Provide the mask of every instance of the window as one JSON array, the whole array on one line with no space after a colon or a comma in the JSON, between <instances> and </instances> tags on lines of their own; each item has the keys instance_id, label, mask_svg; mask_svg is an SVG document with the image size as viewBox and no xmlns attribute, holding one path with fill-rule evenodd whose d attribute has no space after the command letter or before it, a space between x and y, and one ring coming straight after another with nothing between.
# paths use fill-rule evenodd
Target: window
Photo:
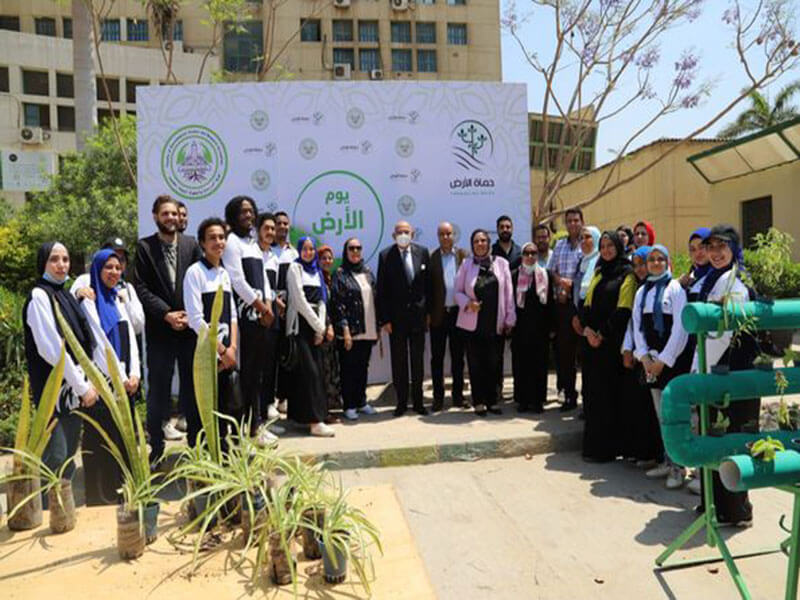
<instances>
[{"instance_id":1,"label":"window","mask_svg":"<svg viewBox=\"0 0 800 600\"><path fill-rule=\"evenodd\" d=\"M417 67L418 72L437 72L436 54L436 50L421 50L423 49L417 51L418 62Z\"/></svg>"},{"instance_id":2,"label":"window","mask_svg":"<svg viewBox=\"0 0 800 600\"><path fill-rule=\"evenodd\" d=\"M239 32L229 25L225 34L223 46L225 70L236 72L256 72L260 67L263 54L263 26L261 21L246 21L238 25Z\"/></svg>"},{"instance_id":3,"label":"window","mask_svg":"<svg viewBox=\"0 0 800 600\"><path fill-rule=\"evenodd\" d=\"M54 37L56 36L56 23L54 18L44 17L34 19L35 31L36 35L42 35Z\"/></svg>"},{"instance_id":4,"label":"window","mask_svg":"<svg viewBox=\"0 0 800 600\"><path fill-rule=\"evenodd\" d=\"M5 30L20 31L20 21L18 16L0 16L0 30Z\"/></svg>"},{"instance_id":5,"label":"window","mask_svg":"<svg viewBox=\"0 0 800 600\"><path fill-rule=\"evenodd\" d=\"M118 78L106 77L106 83L108 87L111 101L118 102L120 98L119 90L120 86L120 82ZM105 88L101 77L96 77L97 99L103 101L107 100Z\"/></svg>"},{"instance_id":6,"label":"window","mask_svg":"<svg viewBox=\"0 0 800 600\"><path fill-rule=\"evenodd\" d=\"M111 112L106 109L97 109L98 122L100 125L104 124L111 116ZM119 111L115 110L114 109L113 113L115 117L119 118Z\"/></svg>"},{"instance_id":7,"label":"window","mask_svg":"<svg viewBox=\"0 0 800 600\"><path fill-rule=\"evenodd\" d=\"M416 43L435 44L436 42L436 23L432 22L416 22Z\"/></svg>"},{"instance_id":8,"label":"window","mask_svg":"<svg viewBox=\"0 0 800 600\"><path fill-rule=\"evenodd\" d=\"M459 5L464 5L466 4L466 0L447 0L447 4L452 6Z\"/></svg>"},{"instance_id":9,"label":"window","mask_svg":"<svg viewBox=\"0 0 800 600\"><path fill-rule=\"evenodd\" d=\"M351 48L333 48L333 60L334 64L349 64L353 70L354 68L354 50Z\"/></svg>"},{"instance_id":10,"label":"window","mask_svg":"<svg viewBox=\"0 0 800 600\"><path fill-rule=\"evenodd\" d=\"M353 23L349 20L333 20L332 24L333 26L333 42L353 42Z\"/></svg>"},{"instance_id":11,"label":"window","mask_svg":"<svg viewBox=\"0 0 800 600\"><path fill-rule=\"evenodd\" d=\"M593 157L593 153L584 151L585 152L581 152L581 156L580 160L579 169L581 171L588 171L592 170Z\"/></svg>"},{"instance_id":12,"label":"window","mask_svg":"<svg viewBox=\"0 0 800 600\"><path fill-rule=\"evenodd\" d=\"M23 69L22 72L23 94L27 94L47 96L49 95L49 90L48 71L32 71Z\"/></svg>"},{"instance_id":13,"label":"window","mask_svg":"<svg viewBox=\"0 0 800 600\"><path fill-rule=\"evenodd\" d=\"M415 3L422 5L433 5L435 4L435 0L417 0L417 2Z\"/></svg>"},{"instance_id":14,"label":"window","mask_svg":"<svg viewBox=\"0 0 800 600\"><path fill-rule=\"evenodd\" d=\"M56 72L56 95L60 98L74 98L74 80L72 74L60 73Z\"/></svg>"},{"instance_id":15,"label":"window","mask_svg":"<svg viewBox=\"0 0 800 600\"><path fill-rule=\"evenodd\" d=\"M392 71L399 71L412 72L412 61L411 50L406 50L392 49Z\"/></svg>"},{"instance_id":16,"label":"window","mask_svg":"<svg viewBox=\"0 0 800 600\"><path fill-rule=\"evenodd\" d=\"M773 224L772 211L772 196L768 196L741 202L742 236L744 248L753 248L753 237L759 233L766 233Z\"/></svg>"},{"instance_id":17,"label":"window","mask_svg":"<svg viewBox=\"0 0 800 600\"><path fill-rule=\"evenodd\" d=\"M447 25L447 43L453 45L467 45L467 24L449 23Z\"/></svg>"},{"instance_id":18,"label":"window","mask_svg":"<svg viewBox=\"0 0 800 600\"><path fill-rule=\"evenodd\" d=\"M307 20L301 20L301 41L306 42L321 42L321 27L319 19L309 19Z\"/></svg>"},{"instance_id":19,"label":"window","mask_svg":"<svg viewBox=\"0 0 800 600\"><path fill-rule=\"evenodd\" d=\"M9 68L6 66L0 66L0 92L10 92L9 79Z\"/></svg>"},{"instance_id":20,"label":"window","mask_svg":"<svg viewBox=\"0 0 800 600\"><path fill-rule=\"evenodd\" d=\"M72 39L73 36L72 31L72 19L64 17L62 21L63 29L63 37L66 39Z\"/></svg>"},{"instance_id":21,"label":"window","mask_svg":"<svg viewBox=\"0 0 800 600\"><path fill-rule=\"evenodd\" d=\"M121 32L120 21L117 19L103 19L101 23L101 41L121 41Z\"/></svg>"},{"instance_id":22,"label":"window","mask_svg":"<svg viewBox=\"0 0 800 600\"><path fill-rule=\"evenodd\" d=\"M359 49L359 69L363 72L368 72L380 68L380 59L379 50L374 48L368 49Z\"/></svg>"},{"instance_id":23,"label":"window","mask_svg":"<svg viewBox=\"0 0 800 600\"><path fill-rule=\"evenodd\" d=\"M170 39L169 32L169 24L165 22L162 25L161 39L168 41L171 39L174 41L183 41L183 24L182 20L177 20L172 22L172 35Z\"/></svg>"},{"instance_id":24,"label":"window","mask_svg":"<svg viewBox=\"0 0 800 600\"><path fill-rule=\"evenodd\" d=\"M358 27L359 29L359 42L379 42L379 30L377 21L359 21Z\"/></svg>"},{"instance_id":25,"label":"window","mask_svg":"<svg viewBox=\"0 0 800 600\"><path fill-rule=\"evenodd\" d=\"M558 144L561 140L563 125L560 123L555 123L551 121L548 124L548 142Z\"/></svg>"},{"instance_id":26,"label":"window","mask_svg":"<svg viewBox=\"0 0 800 600\"><path fill-rule=\"evenodd\" d=\"M145 19L133 19L127 18L127 40L135 42L140 41L149 41L148 21Z\"/></svg>"},{"instance_id":27,"label":"window","mask_svg":"<svg viewBox=\"0 0 800 600\"><path fill-rule=\"evenodd\" d=\"M126 101L129 103L136 103L136 87L141 86L145 86L149 85L149 81L141 81L130 79L126 79Z\"/></svg>"},{"instance_id":28,"label":"window","mask_svg":"<svg viewBox=\"0 0 800 600\"><path fill-rule=\"evenodd\" d=\"M391 22L391 43L411 43L411 29L410 22Z\"/></svg>"},{"instance_id":29,"label":"window","mask_svg":"<svg viewBox=\"0 0 800 600\"><path fill-rule=\"evenodd\" d=\"M57 106L58 131L73 132L75 131L75 112L74 107L70 106Z\"/></svg>"},{"instance_id":30,"label":"window","mask_svg":"<svg viewBox=\"0 0 800 600\"><path fill-rule=\"evenodd\" d=\"M49 105L45 104L41 104L23 103L24 121L25 126L50 128L50 120Z\"/></svg>"}]
</instances>

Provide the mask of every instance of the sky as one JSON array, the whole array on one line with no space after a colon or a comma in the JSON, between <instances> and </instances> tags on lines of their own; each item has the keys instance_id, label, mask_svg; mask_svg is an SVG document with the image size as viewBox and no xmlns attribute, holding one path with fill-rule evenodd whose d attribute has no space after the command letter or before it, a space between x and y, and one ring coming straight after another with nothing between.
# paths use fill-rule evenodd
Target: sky
<instances>
[{"instance_id":1,"label":"sky","mask_svg":"<svg viewBox=\"0 0 800 600\"><path fill-rule=\"evenodd\" d=\"M747 80L735 50L731 47L733 32L722 22L721 17L728 4L726 0L705 0L703 14L693 22L672 30L661 38L660 49L661 59L653 73L662 90L668 87L674 76L674 65L685 49L690 49L700 57L698 79L713 81L712 94L694 108L681 110L658 121L629 147L629 151L662 137L681 137L709 120L733 99L746 84ZM600 165L613 159L615 155L610 149L621 149L634 130L646 122L656 109L652 101L637 101L618 116L601 124L598 135L596 165ZM543 79L527 62L518 43L504 30L501 34L501 47L503 82L527 83L529 111L542 112ZM524 25L521 36L530 50L538 52L544 57L551 49L553 43L551 10L537 7L538 20L533 19ZM701 137L714 137L721 128L735 119L736 115L750 104L745 99L716 125L707 130ZM785 84L800 77L800 70L796 69L766 89L767 95L774 94ZM519 0L516 5L520 13L529 10L530 0ZM620 100L625 89L635 90L635 80L628 79L620 93ZM563 85L562 95L572 90L572 85ZM501 14L509 0L501 0ZM796 0L800 13L800 0Z\"/></svg>"}]
</instances>

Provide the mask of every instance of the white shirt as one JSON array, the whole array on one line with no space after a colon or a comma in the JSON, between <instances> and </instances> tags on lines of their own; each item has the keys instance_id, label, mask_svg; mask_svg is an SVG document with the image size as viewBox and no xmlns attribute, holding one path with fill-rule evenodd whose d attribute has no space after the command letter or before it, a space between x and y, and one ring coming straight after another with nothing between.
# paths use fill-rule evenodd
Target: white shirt
<instances>
[{"instance_id":1,"label":"white shirt","mask_svg":"<svg viewBox=\"0 0 800 600\"><path fill-rule=\"evenodd\" d=\"M134 330L127 311L126 305L117 295L116 306L120 316L120 326L128 327L128 334L130 365L124 365L116 355L101 325L95 301L87 298L82 300L80 304L90 326L95 342L95 346L93 354L93 361L104 375L111 377L111 370L107 362L106 349L108 348L116 361L118 370L124 383L131 377L141 378L141 370L139 353Z\"/></svg>"},{"instance_id":2,"label":"white shirt","mask_svg":"<svg viewBox=\"0 0 800 600\"><path fill-rule=\"evenodd\" d=\"M220 285L230 298L227 314L224 307L219 326L218 335L219 341L228 346L234 341L230 339L230 326L237 321L230 278L228 273L222 266L214 267L203 258L190 266L185 273L183 284L183 291L184 303L187 314L189 326L195 333L199 334L204 325L208 326L210 318L210 310L206 311L206 306L210 306ZM230 343L225 344L226 337Z\"/></svg>"},{"instance_id":3,"label":"white shirt","mask_svg":"<svg viewBox=\"0 0 800 600\"><path fill-rule=\"evenodd\" d=\"M373 341L377 339L376 319L375 304L373 290L366 273L354 273L354 277L360 288L364 313L364 320L365 332L353 336L353 340L368 340Z\"/></svg>"},{"instance_id":4,"label":"white shirt","mask_svg":"<svg viewBox=\"0 0 800 600\"><path fill-rule=\"evenodd\" d=\"M248 309L257 300L264 300L270 298L269 283L265 276L263 261L263 254L255 239L251 236L241 237L232 232L228 235L223 257L223 262L230 278L232 287L235 294L239 310L238 318L257 321L259 317L254 310Z\"/></svg>"},{"instance_id":5,"label":"white shirt","mask_svg":"<svg viewBox=\"0 0 800 600\"><path fill-rule=\"evenodd\" d=\"M287 279L288 301L286 323L286 335L296 334L299 330L299 317L302 316L317 334L324 334L326 330L326 305L322 300L316 304L316 310L306 299L304 288L306 286L320 287L319 275L307 273L299 263L291 263L288 270Z\"/></svg>"},{"instance_id":6,"label":"white shirt","mask_svg":"<svg viewBox=\"0 0 800 600\"><path fill-rule=\"evenodd\" d=\"M267 291L268 294L267 299L271 301L275 299L276 295L276 288L278 280L279 268L279 258L271 248L266 251L262 250L262 262L265 275Z\"/></svg>"},{"instance_id":7,"label":"white shirt","mask_svg":"<svg viewBox=\"0 0 800 600\"><path fill-rule=\"evenodd\" d=\"M644 314L653 314L653 305L656 291L654 287L650 289L645 297L645 305L642 311L640 305L646 288L644 284L638 289L634 299L632 324L635 346L634 355L639 360L649 354L669 367L673 367L677 359L685 348L688 341L688 334L681 323L681 313L687 302L686 294L679 282L673 279L668 283L663 292L662 301L662 314L672 316L672 326L666 343L661 352L656 352L648 347L644 333L640 330Z\"/></svg>"},{"instance_id":8,"label":"white shirt","mask_svg":"<svg viewBox=\"0 0 800 600\"><path fill-rule=\"evenodd\" d=\"M142 334L144 330L145 322L145 315L144 310L133 285L121 279L117 287L119 292L117 297L122 300L125 306L128 319L137 335ZM73 283L70 289L70 293L77 299L77 295L80 290L91 286L91 280L90 273L85 273L78 276Z\"/></svg>"}]
</instances>

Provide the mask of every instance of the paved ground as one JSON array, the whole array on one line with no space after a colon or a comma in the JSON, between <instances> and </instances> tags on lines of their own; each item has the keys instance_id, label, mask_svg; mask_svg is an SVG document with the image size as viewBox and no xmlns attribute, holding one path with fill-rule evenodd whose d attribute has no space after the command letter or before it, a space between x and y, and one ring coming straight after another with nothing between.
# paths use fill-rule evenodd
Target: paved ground
<instances>
[{"instance_id":1,"label":"paved ground","mask_svg":"<svg viewBox=\"0 0 800 600\"><path fill-rule=\"evenodd\" d=\"M448 463L423 466L342 471L345 485L393 484L439 599L445 600L480 599L502 600L633 599L733 599L739 597L723 563L659 573L653 571L653 559L694 518L691 509L698 499L685 490L668 492L660 482L647 481L636 467L621 463L601 465L585 464L575 452L465 463ZM789 494L764 489L751 494L755 509L755 527L743 531L726 533L733 551L776 546L783 537L776 523L781 514L791 509ZM781 553L763 557L742 559L738 563L754 599L782 599L787 560ZM696 536L689 551L679 555L697 557L714 553Z\"/></svg>"}]
</instances>

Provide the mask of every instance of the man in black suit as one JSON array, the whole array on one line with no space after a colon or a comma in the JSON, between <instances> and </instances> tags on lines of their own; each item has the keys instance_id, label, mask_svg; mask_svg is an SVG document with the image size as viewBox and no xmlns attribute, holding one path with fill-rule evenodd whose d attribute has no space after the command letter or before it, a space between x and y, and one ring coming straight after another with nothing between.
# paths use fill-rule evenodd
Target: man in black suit
<instances>
[{"instance_id":1,"label":"man in black suit","mask_svg":"<svg viewBox=\"0 0 800 600\"><path fill-rule=\"evenodd\" d=\"M181 412L185 415L194 399L192 377L194 339L189 329L183 298L183 279L188 267L201 258L202 252L195 239L177 232L179 216L177 201L168 195L160 195L154 201L152 213L159 232L139 240L134 265L134 284L146 314L145 331L148 373L147 408L147 429L150 435L151 463L161 457L164 447L164 433L161 425L169 418L170 396L174 365L178 360L180 386L179 397Z\"/></svg>"},{"instance_id":2,"label":"man in black suit","mask_svg":"<svg viewBox=\"0 0 800 600\"><path fill-rule=\"evenodd\" d=\"M449 338L452 381L452 403L454 407L464 408L463 388L464 354L463 341L456 327L458 308L454 295L456 274L466 254L463 249L454 247L453 226L447 222L441 222L436 230L440 246L430 255L430 295L428 303L431 349L431 373L434 398L431 411L436 412L443 410L444 392L444 360L446 344Z\"/></svg>"},{"instance_id":3,"label":"man in black suit","mask_svg":"<svg viewBox=\"0 0 800 600\"><path fill-rule=\"evenodd\" d=\"M409 395L409 354L411 370L411 393L414 412L423 415L428 414L423 404L422 383L424 373L423 358L427 310L426 304L429 293L429 280L428 275L429 257L427 249L411 242L413 230L409 222L399 221L395 226L393 236L395 244L383 250L379 256L377 284L377 303L379 323L390 336L392 378L397 397L395 416L401 416L407 411Z\"/></svg>"}]
</instances>

